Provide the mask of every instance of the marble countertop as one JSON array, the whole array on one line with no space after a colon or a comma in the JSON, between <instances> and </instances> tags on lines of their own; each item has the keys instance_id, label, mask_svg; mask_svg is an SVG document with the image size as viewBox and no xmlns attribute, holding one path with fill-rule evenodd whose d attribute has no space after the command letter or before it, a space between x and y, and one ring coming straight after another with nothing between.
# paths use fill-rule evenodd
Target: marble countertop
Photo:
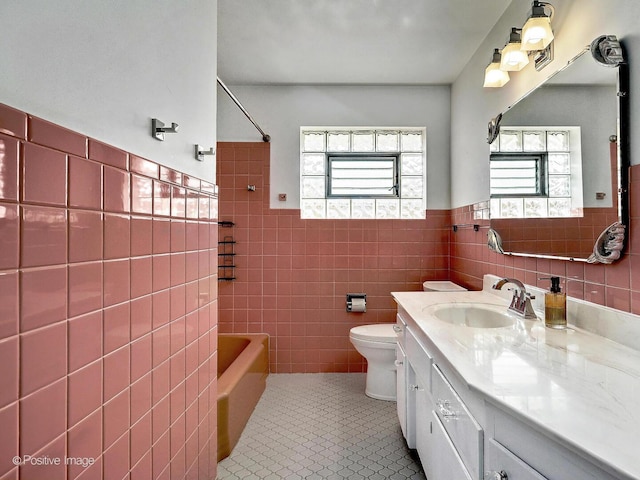
<instances>
[{"instance_id":1,"label":"marble countertop","mask_svg":"<svg viewBox=\"0 0 640 480\"><path fill-rule=\"evenodd\" d=\"M493 328L473 328L453 325L442 321L424 311L429 306L446 303L486 303L507 307L509 300L487 291L473 292L393 292L393 296L429 338L449 364L469 386L529 424L533 424L553 438L588 454L599 462L630 478L640 478L640 351L571 325L567 330L546 329L542 321L520 320L515 327Z\"/></svg>"}]
</instances>

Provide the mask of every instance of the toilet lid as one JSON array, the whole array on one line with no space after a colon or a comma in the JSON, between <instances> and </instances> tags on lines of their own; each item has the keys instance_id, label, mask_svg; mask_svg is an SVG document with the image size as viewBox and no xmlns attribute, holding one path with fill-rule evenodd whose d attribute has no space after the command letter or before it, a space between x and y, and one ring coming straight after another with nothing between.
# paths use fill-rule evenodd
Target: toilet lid
<instances>
[{"instance_id":1,"label":"toilet lid","mask_svg":"<svg viewBox=\"0 0 640 480\"><path fill-rule=\"evenodd\" d=\"M378 324L358 326L351 329L350 332L350 336L362 340L387 343L395 343L397 340L397 335L393 329L394 323L387 323L385 324Z\"/></svg>"}]
</instances>

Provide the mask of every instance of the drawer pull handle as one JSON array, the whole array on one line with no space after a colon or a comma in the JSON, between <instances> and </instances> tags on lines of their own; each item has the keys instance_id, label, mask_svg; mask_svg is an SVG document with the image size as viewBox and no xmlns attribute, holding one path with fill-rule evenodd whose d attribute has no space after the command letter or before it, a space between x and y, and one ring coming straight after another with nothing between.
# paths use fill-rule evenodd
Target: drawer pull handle
<instances>
[{"instance_id":1,"label":"drawer pull handle","mask_svg":"<svg viewBox=\"0 0 640 480\"><path fill-rule=\"evenodd\" d=\"M393 325L393 330L397 333L402 333L402 329L401 327L397 325Z\"/></svg>"},{"instance_id":2,"label":"drawer pull handle","mask_svg":"<svg viewBox=\"0 0 640 480\"><path fill-rule=\"evenodd\" d=\"M445 401L439 399L436 403L439 412L443 417L443 418L447 420L451 420L456 419L457 415L455 411L451 407L449 400L443 400Z\"/></svg>"},{"instance_id":3,"label":"drawer pull handle","mask_svg":"<svg viewBox=\"0 0 640 480\"><path fill-rule=\"evenodd\" d=\"M419 385L415 384L410 384L409 387L410 390L418 391L422 391L424 390L420 388Z\"/></svg>"},{"instance_id":4,"label":"drawer pull handle","mask_svg":"<svg viewBox=\"0 0 640 480\"><path fill-rule=\"evenodd\" d=\"M403 361L399 360L396 360L394 363L395 366L398 367L402 366L403 365Z\"/></svg>"},{"instance_id":5,"label":"drawer pull handle","mask_svg":"<svg viewBox=\"0 0 640 480\"><path fill-rule=\"evenodd\" d=\"M490 472L486 475L487 480L508 480L508 476L506 472L503 470L499 472L493 471L494 472Z\"/></svg>"}]
</instances>

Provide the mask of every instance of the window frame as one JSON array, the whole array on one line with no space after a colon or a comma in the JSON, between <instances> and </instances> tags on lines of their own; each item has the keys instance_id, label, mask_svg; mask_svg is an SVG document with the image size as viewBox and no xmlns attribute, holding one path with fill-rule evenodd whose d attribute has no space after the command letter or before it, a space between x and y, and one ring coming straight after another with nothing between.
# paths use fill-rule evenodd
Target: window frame
<instances>
[{"instance_id":1,"label":"window frame","mask_svg":"<svg viewBox=\"0 0 640 480\"><path fill-rule=\"evenodd\" d=\"M536 193L525 194L523 193L501 194L495 194L490 192L490 198L549 198L548 157L548 152L494 152L490 154L490 184L492 179L491 170L491 161L505 161L534 160L538 166L536 174L537 184Z\"/></svg>"},{"instance_id":2,"label":"window frame","mask_svg":"<svg viewBox=\"0 0 640 480\"><path fill-rule=\"evenodd\" d=\"M326 198L359 199L401 199L401 194L400 161L401 156L400 152L326 152ZM343 159L352 159L393 158L393 185L390 190L394 190L387 194L336 194L332 193L332 181L333 177L331 168L332 164L332 158Z\"/></svg>"}]
</instances>

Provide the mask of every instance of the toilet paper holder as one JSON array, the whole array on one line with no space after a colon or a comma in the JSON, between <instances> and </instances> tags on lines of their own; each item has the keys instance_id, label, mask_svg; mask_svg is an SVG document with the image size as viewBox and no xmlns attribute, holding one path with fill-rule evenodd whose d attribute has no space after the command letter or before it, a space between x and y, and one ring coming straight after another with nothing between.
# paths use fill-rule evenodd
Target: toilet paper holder
<instances>
[{"instance_id":1,"label":"toilet paper holder","mask_svg":"<svg viewBox=\"0 0 640 480\"><path fill-rule=\"evenodd\" d=\"M347 293L346 296L346 312L366 312L366 294L362 293Z\"/></svg>"}]
</instances>

